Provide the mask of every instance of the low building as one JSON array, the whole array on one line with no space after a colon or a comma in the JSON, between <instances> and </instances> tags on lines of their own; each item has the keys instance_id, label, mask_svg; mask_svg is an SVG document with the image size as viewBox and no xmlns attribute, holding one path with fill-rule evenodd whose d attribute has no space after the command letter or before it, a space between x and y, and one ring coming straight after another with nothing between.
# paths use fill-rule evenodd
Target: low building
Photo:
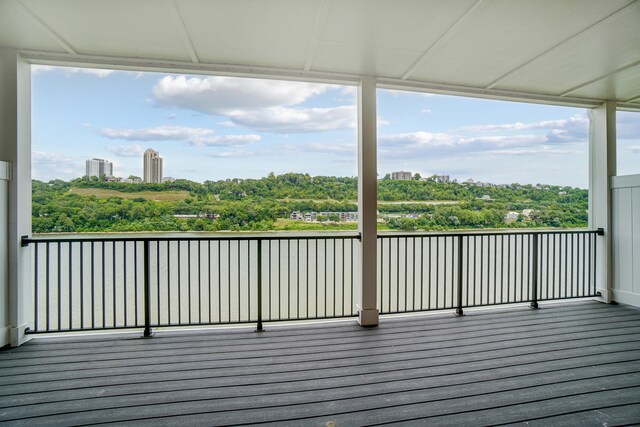
<instances>
[{"instance_id":1,"label":"low building","mask_svg":"<svg viewBox=\"0 0 640 427\"><path fill-rule=\"evenodd\" d=\"M448 175L435 175L435 178L436 182L441 183L449 183L450 181L450 176Z\"/></svg>"},{"instance_id":2,"label":"low building","mask_svg":"<svg viewBox=\"0 0 640 427\"><path fill-rule=\"evenodd\" d=\"M520 215L518 212L509 212L505 215L504 222L507 223L511 223L516 221Z\"/></svg>"},{"instance_id":3,"label":"low building","mask_svg":"<svg viewBox=\"0 0 640 427\"><path fill-rule=\"evenodd\" d=\"M414 177L413 176L412 172L403 171L399 171L397 172L393 172L391 176L392 180L410 180Z\"/></svg>"}]
</instances>

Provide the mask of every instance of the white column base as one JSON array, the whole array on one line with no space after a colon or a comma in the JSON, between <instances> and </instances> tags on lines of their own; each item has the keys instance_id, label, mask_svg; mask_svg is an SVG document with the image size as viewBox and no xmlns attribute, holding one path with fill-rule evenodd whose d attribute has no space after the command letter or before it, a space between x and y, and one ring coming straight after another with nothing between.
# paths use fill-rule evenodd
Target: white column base
<instances>
[{"instance_id":1,"label":"white column base","mask_svg":"<svg viewBox=\"0 0 640 427\"><path fill-rule=\"evenodd\" d=\"M25 333L26 329L31 326L28 322L18 327L11 327L9 333L10 331L10 343L11 347L17 347L31 340L32 336Z\"/></svg>"},{"instance_id":2,"label":"white column base","mask_svg":"<svg viewBox=\"0 0 640 427\"><path fill-rule=\"evenodd\" d=\"M613 291L602 288L598 288L600 289L596 289L596 291L601 293L600 297L596 298L597 300L608 304L612 303L613 299Z\"/></svg>"},{"instance_id":3,"label":"white column base","mask_svg":"<svg viewBox=\"0 0 640 427\"><path fill-rule=\"evenodd\" d=\"M358 315L358 322L361 326L366 327L373 327L379 325L379 309L362 309L357 305Z\"/></svg>"}]
</instances>

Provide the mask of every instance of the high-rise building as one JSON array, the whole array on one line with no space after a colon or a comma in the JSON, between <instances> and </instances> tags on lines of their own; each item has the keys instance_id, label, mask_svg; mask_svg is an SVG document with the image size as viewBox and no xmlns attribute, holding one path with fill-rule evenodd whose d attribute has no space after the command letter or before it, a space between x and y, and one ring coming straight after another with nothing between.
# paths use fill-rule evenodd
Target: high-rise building
<instances>
[{"instance_id":1,"label":"high-rise building","mask_svg":"<svg viewBox=\"0 0 640 427\"><path fill-rule=\"evenodd\" d=\"M96 177L100 178L105 177L113 177L113 166L112 162L102 159L94 158L92 159L86 160L86 171L85 176L90 177Z\"/></svg>"},{"instance_id":2,"label":"high-rise building","mask_svg":"<svg viewBox=\"0 0 640 427\"><path fill-rule=\"evenodd\" d=\"M150 148L144 152L143 177L143 181L146 183L162 183L162 159L159 154L160 153Z\"/></svg>"}]
</instances>

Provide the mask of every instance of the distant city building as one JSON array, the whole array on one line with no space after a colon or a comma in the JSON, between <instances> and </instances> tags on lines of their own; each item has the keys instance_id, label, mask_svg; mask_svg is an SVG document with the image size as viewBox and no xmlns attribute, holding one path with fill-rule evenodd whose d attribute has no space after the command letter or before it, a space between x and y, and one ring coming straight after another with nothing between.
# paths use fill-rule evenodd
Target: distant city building
<instances>
[{"instance_id":1,"label":"distant city building","mask_svg":"<svg viewBox=\"0 0 640 427\"><path fill-rule=\"evenodd\" d=\"M435 178L436 182L441 183L449 183L450 181L450 176L448 175L435 175Z\"/></svg>"},{"instance_id":2,"label":"distant city building","mask_svg":"<svg viewBox=\"0 0 640 427\"><path fill-rule=\"evenodd\" d=\"M102 159L94 158L92 159L86 160L86 171L85 176L90 177L96 177L100 178L105 177L113 177L113 167L112 162Z\"/></svg>"},{"instance_id":3,"label":"distant city building","mask_svg":"<svg viewBox=\"0 0 640 427\"><path fill-rule=\"evenodd\" d=\"M162 183L162 171L163 161L158 152L150 148L144 152L143 177L143 181L146 183Z\"/></svg>"},{"instance_id":4,"label":"distant city building","mask_svg":"<svg viewBox=\"0 0 640 427\"><path fill-rule=\"evenodd\" d=\"M393 172L391 178L394 180L411 180L413 176L412 172L400 171L398 172Z\"/></svg>"},{"instance_id":5,"label":"distant city building","mask_svg":"<svg viewBox=\"0 0 640 427\"><path fill-rule=\"evenodd\" d=\"M164 182L168 182L170 183L175 181L176 179L177 178L169 177L163 177L162 180L163 184Z\"/></svg>"}]
</instances>

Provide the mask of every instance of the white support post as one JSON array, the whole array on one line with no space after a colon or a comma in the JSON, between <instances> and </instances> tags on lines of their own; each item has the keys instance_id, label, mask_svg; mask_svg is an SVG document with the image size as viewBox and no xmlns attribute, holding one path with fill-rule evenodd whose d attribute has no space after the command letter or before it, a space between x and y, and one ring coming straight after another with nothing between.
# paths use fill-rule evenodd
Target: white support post
<instances>
[{"instance_id":1,"label":"white support post","mask_svg":"<svg viewBox=\"0 0 640 427\"><path fill-rule=\"evenodd\" d=\"M0 280L6 280L6 293L0 293L0 303L7 314L8 341L11 346L18 346L29 339L24 330L30 326L33 316L33 301L31 271L31 249L21 245L21 237L31 234L31 130L30 122L31 112L31 84L30 65L22 61L15 49L0 48L0 160L10 165L8 175L7 233L1 237L7 250L2 255L5 259L8 270Z\"/></svg>"},{"instance_id":2,"label":"white support post","mask_svg":"<svg viewBox=\"0 0 640 427\"><path fill-rule=\"evenodd\" d=\"M358 146L358 211L359 231L361 236L360 249L360 272L361 284L360 301L357 307L358 311L358 321L361 326L377 326L379 322L379 312L376 306L377 302L377 193L377 134L376 81L375 77L365 76L361 80L358 92L358 131L359 135Z\"/></svg>"},{"instance_id":3,"label":"white support post","mask_svg":"<svg viewBox=\"0 0 640 427\"><path fill-rule=\"evenodd\" d=\"M594 229L602 228L605 236L596 236L597 259L595 261L597 274L596 278L597 290L601 293L603 302L611 303L612 285L612 237L611 216L612 208L610 187L612 177L616 175L616 102L608 101L590 111L589 163L590 167L589 180L589 228Z\"/></svg>"}]
</instances>

